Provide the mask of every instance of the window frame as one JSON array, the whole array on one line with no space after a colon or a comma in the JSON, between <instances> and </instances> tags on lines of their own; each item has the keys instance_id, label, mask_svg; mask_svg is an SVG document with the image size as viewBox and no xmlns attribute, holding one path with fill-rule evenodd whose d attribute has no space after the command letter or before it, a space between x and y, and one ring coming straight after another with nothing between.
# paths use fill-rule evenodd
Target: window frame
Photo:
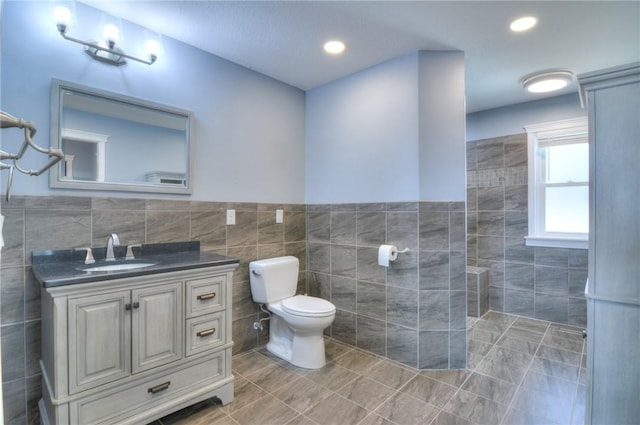
<instances>
[{"instance_id":1,"label":"window frame","mask_svg":"<svg viewBox=\"0 0 640 425\"><path fill-rule=\"evenodd\" d=\"M556 138L569 140L574 139L585 139L589 144L587 116L577 118L524 126L527 135L528 143L528 234L525 238L526 245L531 246L588 249L588 233L548 232L544 231L545 219L545 188L550 187L589 186L589 182L557 183L548 184L542 181L542 176L545 170L544 160L540 153L540 141ZM551 145L570 144L566 142L546 144Z\"/></svg>"}]
</instances>

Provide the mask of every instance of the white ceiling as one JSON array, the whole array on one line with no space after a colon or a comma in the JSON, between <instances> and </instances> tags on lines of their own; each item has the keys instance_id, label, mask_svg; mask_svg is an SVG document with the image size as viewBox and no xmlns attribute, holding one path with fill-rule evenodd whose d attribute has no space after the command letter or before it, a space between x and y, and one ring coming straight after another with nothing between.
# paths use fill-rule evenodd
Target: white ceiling
<instances>
[{"instance_id":1,"label":"white ceiling","mask_svg":"<svg viewBox=\"0 0 640 425\"><path fill-rule=\"evenodd\" d=\"M619 65L640 61L640 1L314 1L200 1L84 0L87 4L224 58L304 90L308 90L404 54L418 50L456 50L465 51L467 111L472 112L539 99L546 96L525 93L519 82L522 77L533 72L561 68L579 74ZM510 21L525 15L535 15L539 20L538 26L528 33L514 34L508 28ZM346 53L338 57L327 56L322 50L323 43L330 38L339 38L348 44ZM575 84L554 95L577 92Z\"/></svg>"}]
</instances>

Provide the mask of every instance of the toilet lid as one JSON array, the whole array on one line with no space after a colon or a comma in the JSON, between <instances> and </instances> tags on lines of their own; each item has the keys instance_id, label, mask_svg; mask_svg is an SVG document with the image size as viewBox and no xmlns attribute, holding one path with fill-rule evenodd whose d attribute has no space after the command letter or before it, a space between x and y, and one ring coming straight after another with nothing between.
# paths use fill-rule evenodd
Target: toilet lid
<instances>
[{"instance_id":1,"label":"toilet lid","mask_svg":"<svg viewBox=\"0 0 640 425\"><path fill-rule=\"evenodd\" d=\"M293 297L282 300L281 304L284 311L294 315L311 316L326 316L335 312L335 306L330 302L320 298L302 295L298 295Z\"/></svg>"}]
</instances>

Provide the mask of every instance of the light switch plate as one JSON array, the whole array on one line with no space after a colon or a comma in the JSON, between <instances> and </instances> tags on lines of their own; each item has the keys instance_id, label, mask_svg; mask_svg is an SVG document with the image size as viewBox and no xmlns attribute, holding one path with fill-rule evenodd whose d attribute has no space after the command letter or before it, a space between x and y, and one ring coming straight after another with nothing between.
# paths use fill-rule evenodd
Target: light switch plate
<instances>
[{"instance_id":1,"label":"light switch plate","mask_svg":"<svg viewBox=\"0 0 640 425\"><path fill-rule=\"evenodd\" d=\"M276 223L283 223L283 209L276 209L276 212L275 217Z\"/></svg>"},{"instance_id":2,"label":"light switch plate","mask_svg":"<svg viewBox=\"0 0 640 425\"><path fill-rule=\"evenodd\" d=\"M235 225L236 223L236 219L235 210L233 209L229 209L227 210L226 211L226 224L229 225Z\"/></svg>"}]
</instances>

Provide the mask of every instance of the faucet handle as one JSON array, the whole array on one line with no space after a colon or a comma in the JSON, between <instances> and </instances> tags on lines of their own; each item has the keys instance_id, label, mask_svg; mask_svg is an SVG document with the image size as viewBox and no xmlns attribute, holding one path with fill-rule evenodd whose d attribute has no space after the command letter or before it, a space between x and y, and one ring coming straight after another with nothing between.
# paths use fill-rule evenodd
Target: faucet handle
<instances>
[{"instance_id":1,"label":"faucet handle","mask_svg":"<svg viewBox=\"0 0 640 425\"><path fill-rule=\"evenodd\" d=\"M92 253L92 248L90 247L80 247L73 250L78 251L86 251L86 255L85 260L84 259L85 264L91 264L95 263L95 260Z\"/></svg>"},{"instance_id":2,"label":"faucet handle","mask_svg":"<svg viewBox=\"0 0 640 425\"><path fill-rule=\"evenodd\" d=\"M125 260L131 260L135 259L135 257L132 250L134 248L140 248L143 246L140 244L134 244L128 246L127 249Z\"/></svg>"}]
</instances>

